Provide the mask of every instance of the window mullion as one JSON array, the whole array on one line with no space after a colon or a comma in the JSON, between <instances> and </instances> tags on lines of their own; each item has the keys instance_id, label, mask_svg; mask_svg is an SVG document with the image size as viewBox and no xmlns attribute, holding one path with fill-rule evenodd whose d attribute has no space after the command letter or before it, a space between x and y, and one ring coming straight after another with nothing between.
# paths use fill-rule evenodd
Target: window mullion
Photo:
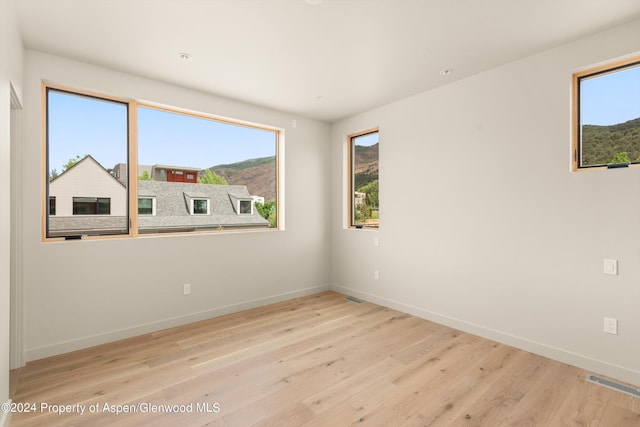
<instances>
[{"instance_id":1,"label":"window mullion","mask_svg":"<svg viewBox=\"0 0 640 427\"><path fill-rule=\"evenodd\" d=\"M129 235L135 238L138 234L138 145L138 122L137 118L138 104L134 101L128 102L128 113L129 123L128 136L129 140L128 149L128 173L129 201L128 205L129 223Z\"/></svg>"}]
</instances>

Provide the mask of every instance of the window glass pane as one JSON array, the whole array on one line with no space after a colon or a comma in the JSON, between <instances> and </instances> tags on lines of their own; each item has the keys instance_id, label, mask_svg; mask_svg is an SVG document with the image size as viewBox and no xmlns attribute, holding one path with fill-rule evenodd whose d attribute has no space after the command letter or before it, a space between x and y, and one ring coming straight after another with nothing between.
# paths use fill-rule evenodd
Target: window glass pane
<instances>
[{"instance_id":1,"label":"window glass pane","mask_svg":"<svg viewBox=\"0 0 640 427\"><path fill-rule=\"evenodd\" d=\"M147 233L244 228L256 228L277 227L277 151L278 135L276 131L238 125L203 117L147 107L138 107L138 193L156 198L156 215L138 218L138 233ZM236 212L235 199L262 196L270 208L240 216Z\"/></svg>"},{"instance_id":2,"label":"window glass pane","mask_svg":"<svg viewBox=\"0 0 640 427\"><path fill-rule=\"evenodd\" d=\"M152 215L153 213L153 199L149 198L139 198L138 201L138 214L141 215Z\"/></svg>"},{"instance_id":3,"label":"window glass pane","mask_svg":"<svg viewBox=\"0 0 640 427\"><path fill-rule=\"evenodd\" d=\"M252 202L248 200L241 200L240 203L240 213L243 214L251 214L252 208L251 210L251 206Z\"/></svg>"},{"instance_id":4,"label":"window glass pane","mask_svg":"<svg viewBox=\"0 0 640 427\"><path fill-rule=\"evenodd\" d=\"M379 225L379 205L378 194L379 178L378 155L378 137L379 133L377 131L350 138L351 159L351 180L350 199L352 216L351 221L351 226L362 227L370 227L377 228Z\"/></svg>"},{"instance_id":5,"label":"window glass pane","mask_svg":"<svg viewBox=\"0 0 640 427\"><path fill-rule=\"evenodd\" d=\"M50 199L55 199L54 205L50 201L47 217L47 236L118 234L128 233L128 195L126 179L117 179L114 166L120 164L126 171L128 143L128 104L47 88L47 95L47 194ZM93 219L78 218L83 215L96 215Z\"/></svg>"},{"instance_id":6,"label":"window glass pane","mask_svg":"<svg viewBox=\"0 0 640 427\"><path fill-rule=\"evenodd\" d=\"M196 214L207 214L207 200L194 199L193 202L193 213Z\"/></svg>"},{"instance_id":7,"label":"window glass pane","mask_svg":"<svg viewBox=\"0 0 640 427\"><path fill-rule=\"evenodd\" d=\"M73 215L110 215L110 198L95 198L77 197L73 197Z\"/></svg>"},{"instance_id":8,"label":"window glass pane","mask_svg":"<svg viewBox=\"0 0 640 427\"><path fill-rule=\"evenodd\" d=\"M579 82L580 100L580 167L600 166L615 163L640 163L640 65L636 64L629 67L612 71L607 71L581 78Z\"/></svg>"},{"instance_id":9,"label":"window glass pane","mask_svg":"<svg viewBox=\"0 0 640 427\"><path fill-rule=\"evenodd\" d=\"M54 197L49 197L49 214L51 215L55 215L56 213L56 198Z\"/></svg>"}]
</instances>

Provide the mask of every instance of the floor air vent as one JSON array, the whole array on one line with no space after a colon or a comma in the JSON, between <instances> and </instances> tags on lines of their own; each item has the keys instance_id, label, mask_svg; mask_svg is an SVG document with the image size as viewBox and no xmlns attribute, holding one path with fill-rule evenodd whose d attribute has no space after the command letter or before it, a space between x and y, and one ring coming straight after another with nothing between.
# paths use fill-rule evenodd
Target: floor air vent
<instances>
[{"instance_id":1,"label":"floor air vent","mask_svg":"<svg viewBox=\"0 0 640 427\"><path fill-rule=\"evenodd\" d=\"M586 378L587 381L595 383L610 389L618 391L632 396L640 399L640 389L621 384L614 381L599 377L595 375L588 375Z\"/></svg>"},{"instance_id":2,"label":"floor air vent","mask_svg":"<svg viewBox=\"0 0 640 427\"><path fill-rule=\"evenodd\" d=\"M347 296L345 299L346 301L351 302L357 304L361 304L365 301L363 301L351 296Z\"/></svg>"}]
</instances>

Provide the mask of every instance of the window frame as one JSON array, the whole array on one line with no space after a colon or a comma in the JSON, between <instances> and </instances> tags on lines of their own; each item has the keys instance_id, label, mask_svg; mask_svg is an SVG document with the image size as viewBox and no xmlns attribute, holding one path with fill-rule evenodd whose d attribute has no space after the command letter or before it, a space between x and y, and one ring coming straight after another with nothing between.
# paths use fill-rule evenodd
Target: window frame
<instances>
[{"instance_id":1,"label":"window frame","mask_svg":"<svg viewBox=\"0 0 640 427\"><path fill-rule=\"evenodd\" d=\"M211 202L209 198L203 197L190 197L189 200L189 206L190 212L189 210L190 215L199 216L211 215L210 214L210 208ZM195 207L196 203L194 202L201 202L201 201L206 203L206 212L195 212Z\"/></svg>"},{"instance_id":2,"label":"window frame","mask_svg":"<svg viewBox=\"0 0 640 427\"><path fill-rule=\"evenodd\" d=\"M155 216L156 214L156 208L157 204L156 197L154 196L138 196L138 201L137 206L138 216ZM148 214L146 213L140 213L140 199L147 199L151 200L151 208L152 212Z\"/></svg>"},{"instance_id":3,"label":"window frame","mask_svg":"<svg viewBox=\"0 0 640 427\"><path fill-rule=\"evenodd\" d=\"M250 199L238 199L238 215L252 215L254 212L253 201ZM248 203L249 203L249 212L242 212L242 206L243 202Z\"/></svg>"},{"instance_id":4,"label":"window frame","mask_svg":"<svg viewBox=\"0 0 640 427\"><path fill-rule=\"evenodd\" d=\"M72 216L99 216L103 215L107 216L111 214L111 197L96 197L76 196L72 196ZM76 203L95 203L95 213L76 213ZM104 206L105 201L107 201L108 212L99 212L101 207ZM89 202L88 199L95 199ZM86 199L82 201L80 199Z\"/></svg>"},{"instance_id":5,"label":"window frame","mask_svg":"<svg viewBox=\"0 0 640 427\"><path fill-rule=\"evenodd\" d=\"M137 161L137 152L130 147L136 147L136 135L134 130L136 121L136 103L131 100L90 91L70 88L62 85L54 84L43 81L41 85L42 115L42 170L41 174L42 180L42 214L41 234L43 242L84 239L90 240L97 239L105 239L124 238L132 236L132 224L137 222L137 211L135 216L130 207L137 196L137 188L131 188L128 181L126 187L128 195L126 199L127 222L129 227L126 233L107 233L80 235L73 232L66 236L50 232L49 227L49 208L48 204L50 179L49 174L49 149L48 145L49 133L48 127L49 121L48 112L49 90L74 96L93 98L98 100L126 105L127 109L127 167L131 174L132 168L131 161Z\"/></svg>"},{"instance_id":6,"label":"window frame","mask_svg":"<svg viewBox=\"0 0 640 427\"><path fill-rule=\"evenodd\" d=\"M376 226L355 224L355 207L356 201L355 192L355 175L354 171L355 163L355 158L354 153L355 149L354 140L360 137L378 132L378 138L380 138L380 129L377 127L350 134L348 134L346 143L347 149L347 198L348 196L347 205L347 229L370 230L379 230L380 224Z\"/></svg>"},{"instance_id":7,"label":"window frame","mask_svg":"<svg viewBox=\"0 0 640 427\"><path fill-rule=\"evenodd\" d=\"M578 72L572 74L572 135L571 158L571 171L596 170L609 169L608 165L581 166L582 150L582 146L581 141L582 137L581 110L582 105L581 101L580 84L582 80L592 78L597 76L610 74L622 71L626 69L640 66L640 56L636 56L625 59L611 62ZM634 163L627 165L630 167L640 167L640 163Z\"/></svg>"},{"instance_id":8,"label":"window frame","mask_svg":"<svg viewBox=\"0 0 640 427\"><path fill-rule=\"evenodd\" d=\"M284 188L283 181L284 169L284 128L222 117L213 114L195 111L177 107L139 101L134 99L111 96L88 90L78 89L42 81L41 85L42 115L42 153L41 178L43 183L41 201L41 238L42 242L72 240L92 240L167 236L174 235L217 234L219 230L180 231L163 233L145 233L140 231L138 225L138 187L137 183L138 169L137 114L139 107L148 108L224 123L232 125L273 132L275 139L276 196L277 224L276 228L249 228L236 230L232 232L253 232L280 231L284 230ZM65 92L71 95L90 97L102 100L127 104L127 136L128 140L127 149L127 180L126 187L128 194L127 201L128 233L73 236L48 235L49 201L48 142L48 90ZM207 200L207 216L211 211L211 201ZM191 202L191 214L193 214L193 206ZM154 216L156 206L154 198Z\"/></svg>"}]
</instances>

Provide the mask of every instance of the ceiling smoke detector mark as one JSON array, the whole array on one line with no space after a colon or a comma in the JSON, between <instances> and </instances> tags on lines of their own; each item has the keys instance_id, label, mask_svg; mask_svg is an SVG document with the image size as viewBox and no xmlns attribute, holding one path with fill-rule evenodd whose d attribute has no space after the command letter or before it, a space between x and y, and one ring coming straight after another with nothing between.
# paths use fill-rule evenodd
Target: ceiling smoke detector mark
<instances>
[{"instance_id":1,"label":"ceiling smoke detector mark","mask_svg":"<svg viewBox=\"0 0 640 427\"><path fill-rule=\"evenodd\" d=\"M181 59L183 61L189 61L191 59L191 55L187 53L183 52L182 52L178 54L179 59Z\"/></svg>"},{"instance_id":2,"label":"ceiling smoke detector mark","mask_svg":"<svg viewBox=\"0 0 640 427\"><path fill-rule=\"evenodd\" d=\"M446 77L452 75L454 71L453 69L447 68L449 69L444 69L441 71L440 72L441 75Z\"/></svg>"}]
</instances>

